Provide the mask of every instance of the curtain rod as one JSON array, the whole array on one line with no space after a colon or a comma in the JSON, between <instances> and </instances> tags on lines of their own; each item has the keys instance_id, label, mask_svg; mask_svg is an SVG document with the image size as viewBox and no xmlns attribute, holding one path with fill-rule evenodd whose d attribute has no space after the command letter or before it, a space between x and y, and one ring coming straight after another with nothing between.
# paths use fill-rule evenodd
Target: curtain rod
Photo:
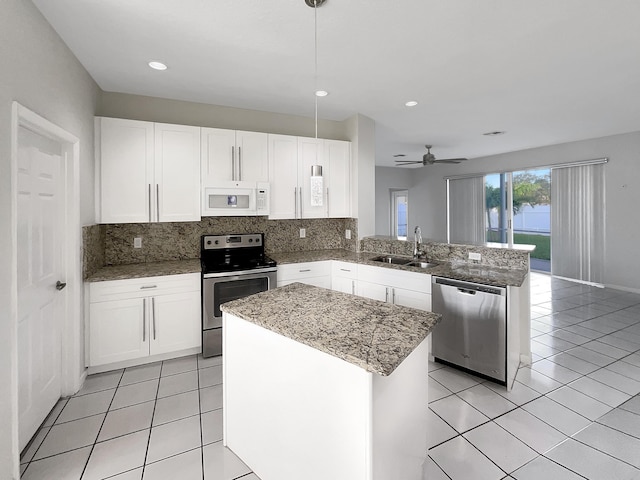
<instances>
[{"instance_id":1,"label":"curtain rod","mask_svg":"<svg viewBox=\"0 0 640 480\"><path fill-rule=\"evenodd\" d=\"M490 172L470 174L445 176L443 179L450 180L479 177L487 175L505 173L518 171L537 170L546 169L567 168L577 166L583 166L601 164L605 164L609 162L609 157L604 157L602 158L580 161L560 163L540 166L535 166L519 168L517 170L513 170L498 172Z\"/></svg>"}]
</instances>

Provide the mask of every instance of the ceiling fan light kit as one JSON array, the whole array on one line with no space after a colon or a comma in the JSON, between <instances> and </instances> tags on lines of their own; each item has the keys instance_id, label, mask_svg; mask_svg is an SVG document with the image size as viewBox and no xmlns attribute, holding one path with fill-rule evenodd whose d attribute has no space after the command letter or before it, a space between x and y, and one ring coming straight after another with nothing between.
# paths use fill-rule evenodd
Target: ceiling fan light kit
<instances>
[{"instance_id":1,"label":"ceiling fan light kit","mask_svg":"<svg viewBox=\"0 0 640 480\"><path fill-rule=\"evenodd\" d=\"M423 155L422 161L396 160L396 166L403 166L417 164L422 164L423 166L432 165L438 163L458 164L463 161L467 161L467 158L436 159L435 155L430 152L432 145L424 145L427 149L427 153Z\"/></svg>"}]
</instances>

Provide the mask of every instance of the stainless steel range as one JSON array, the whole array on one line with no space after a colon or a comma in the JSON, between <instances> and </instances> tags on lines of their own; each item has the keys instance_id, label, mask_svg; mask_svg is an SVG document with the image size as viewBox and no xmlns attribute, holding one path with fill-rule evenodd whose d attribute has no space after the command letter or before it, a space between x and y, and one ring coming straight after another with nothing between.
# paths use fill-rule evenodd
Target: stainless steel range
<instances>
[{"instance_id":1,"label":"stainless steel range","mask_svg":"<svg viewBox=\"0 0 640 480\"><path fill-rule=\"evenodd\" d=\"M263 233L255 234L206 235L201 238L202 288L202 348L204 357L222 355L222 316L219 306L226 302L271 289L276 287L277 275L276 262L265 255Z\"/></svg>"}]
</instances>

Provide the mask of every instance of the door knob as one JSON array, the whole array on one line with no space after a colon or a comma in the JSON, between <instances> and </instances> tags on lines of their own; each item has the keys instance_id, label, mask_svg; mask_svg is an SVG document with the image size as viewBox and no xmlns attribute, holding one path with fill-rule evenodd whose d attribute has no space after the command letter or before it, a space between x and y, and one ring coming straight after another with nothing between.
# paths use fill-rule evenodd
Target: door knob
<instances>
[{"instance_id":1,"label":"door knob","mask_svg":"<svg viewBox=\"0 0 640 480\"><path fill-rule=\"evenodd\" d=\"M63 282L59 281L57 281L55 287L58 291L63 290L66 286L67 284Z\"/></svg>"}]
</instances>

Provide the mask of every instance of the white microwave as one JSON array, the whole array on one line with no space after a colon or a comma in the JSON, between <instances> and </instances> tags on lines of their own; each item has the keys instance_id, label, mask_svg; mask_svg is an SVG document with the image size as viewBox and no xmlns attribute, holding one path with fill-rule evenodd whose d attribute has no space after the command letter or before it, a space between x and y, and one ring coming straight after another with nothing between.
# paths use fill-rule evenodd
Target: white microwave
<instances>
[{"instance_id":1,"label":"white microwave","mask_svg":"<svg viewBox=\"0 0 640 480\"><path fill-rule=\"evenodd\" d=\"M260 182L234 181L218 182L214 185L203 188L202 216L265 216L269 215L269 183Z\"/></svg>"}]
</instances>

